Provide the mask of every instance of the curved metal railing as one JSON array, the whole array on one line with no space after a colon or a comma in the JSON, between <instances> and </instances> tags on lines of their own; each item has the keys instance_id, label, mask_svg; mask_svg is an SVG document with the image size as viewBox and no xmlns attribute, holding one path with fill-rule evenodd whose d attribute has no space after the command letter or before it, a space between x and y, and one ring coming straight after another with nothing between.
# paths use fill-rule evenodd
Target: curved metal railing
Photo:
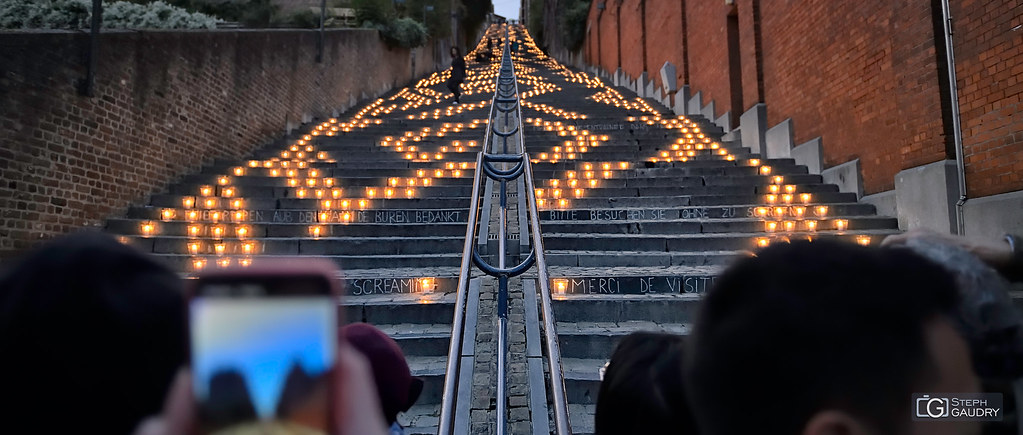
<instances>
[{"instance_id":1,"label":"curved metal railing","mask_svg":"<svg viewBox=\"0 0 1023 435\"><path fill-rule=\"evenodd\" d=\"M538 280L544 325L545 343L550 375L550 390L554 408L555 428L558 435L571 435L556 326L553 319L549 280L539 224L539 216L529 157L525 152L520 100L514 66L511 60L509 32L505 27L505 39L496 87L489 114L482 151L477 157L468 222L461 266L444 386L438 434L452 435L458 395L457 389L462 353L466 300L469 292L470 262L486 274L498 278L498 318L497 435L505 435L507 428L507 366L508 280L524 273L534 265L538 266ZM527 202L529 227L533 247L526 258L513 267L507 265L508 183L524 176ZM479 196L484 176L500 183L497 267L489 263L479 254L475 241L481 212ZM491 153L496 137L502 140L502 153ZM509 137L517 137L516 153L509 153ZM504 130L496 128L497 117L504 114ZM514 125L509 125L513 115L515 119ZM499 168L494 165L499 164L505 167Z\"/></svg>"}]
</instances>

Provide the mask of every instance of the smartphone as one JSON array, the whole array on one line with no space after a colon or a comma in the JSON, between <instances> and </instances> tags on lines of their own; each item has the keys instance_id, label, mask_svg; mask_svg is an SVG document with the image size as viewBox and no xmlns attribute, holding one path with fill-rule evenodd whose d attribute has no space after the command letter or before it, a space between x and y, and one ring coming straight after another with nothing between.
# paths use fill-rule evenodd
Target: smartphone
<instances>
[{"instance_id":1,"label":"smartphone","mask_svg":"<svg viewBox=\"0 0 1023 435\"><path fill-rule=\"evenodd\" d=\"M337 269L331 262L308 259L257 263L247 268L217 270L202 274L192 283L189 306L190 356L197 421L192 433L203 434L333 434L335 389L334 368L336 361L340 282Z\"/></svg>"}]
</instances>

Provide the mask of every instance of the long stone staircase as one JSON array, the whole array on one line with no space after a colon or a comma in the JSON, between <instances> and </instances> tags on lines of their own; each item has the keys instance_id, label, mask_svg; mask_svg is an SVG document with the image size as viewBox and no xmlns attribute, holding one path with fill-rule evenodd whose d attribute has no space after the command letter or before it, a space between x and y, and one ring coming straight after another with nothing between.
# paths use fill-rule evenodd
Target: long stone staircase
<instances>
[{"instance_id":1,"label":"long stone staircase","mask_svg":"<svg viewBox=\"0 0 1023 435\"><path fill-rule=\"evenodd\" d=\"M516 58L521 89L527 94L523 114L527 127L526 146L533 163L537 197L544 203L541 215L563 365L574 433L591 433L601 371L618 341L631 332L646 330L686 334L699 299L727 264L771 244L795 240L840 239L862 244L876 244L899 227L895 218L877 217L873 205L857 203L855 194L843 193L791 159L766 159L735 142L722 142L723 130L702 117L676 116L657 102L636 97L630 90L611 86L592 76L566 68L544 56L528 41L529 52Z\"/></svg>"},{"instance_id":2,"label":"long stone staircase","mask_svg":"<svg viewBox=\"0 0 1023 435\"><path fill-rule=\"evenodd\" d=\"M251 265L255 259L297 255L332 258L343 270L346 287L341 303L345 321L373 323L397 340L407 356L414 375L425 379L425 388L416 406L400 418L410 434L436 433L454 304L454 296L461 259L475 165L494 87L494 65L470 63L461 104L456 104L444 84L450 72L435 73L410 87L397 90L341 117L314 122L240 161L217 161L153 196L148 204L131 207L126 216L107 220L106 230L128 244L155 255L186 276L208 269Z\"/></svg>"},{"instance_id":3,"label":"long stone staircase","mask_svg":"<svg viewBox=\"0 0 1023 435\"><path fill-rule=\"evenodd\" d=\"M721 141L723 131L703 118L675 116L666 108L581 72L569 70L541 53L523 29L514 31L522 50L513 54L523 107L526 150L531 156L545 247L574 433L591 433L601 370L619 339L636 330L657 330L685 334L698 301L727 263L767 245L803 239L836 238L873 245L898 227L894 219L875 216L874 207L856 202L855 194L843 193L789 159L765 159L734 142ZM495 86L499 48L495 47L494 64L471 64L461 105L455 105L443 84L449 72L436 73L335 119L319 120L240 161L218 161L185 178L121 217L108 220L107 231L189 275L205 269L251 265L253 258L304 255L333 258L343 269L347 288L341 303L346 320L374 323L400 342L414 373L427 381L418 405L401 418L411 433L435 433L473 178Z\"/></svg>"}]
</instances>

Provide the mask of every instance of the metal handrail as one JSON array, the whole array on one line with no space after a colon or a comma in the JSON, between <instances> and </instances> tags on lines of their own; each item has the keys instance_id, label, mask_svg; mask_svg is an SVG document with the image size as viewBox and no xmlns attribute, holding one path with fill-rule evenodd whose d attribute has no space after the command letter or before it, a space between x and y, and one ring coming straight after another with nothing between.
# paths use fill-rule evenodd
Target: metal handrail
<instances>
[{"instance_id":1,"label":"metal handrail","mask_svg":"<svg viewBox=\"0 0 1023 435\"><path fill-rule=\"evenodd\" d=\"M482 179L476 175L474 179L462 259L460 269L448 356L443 390L441 411L438 426L438 434L451 435L454 412L457 377L461 356L462 336L464 332L465 312L466 299L468 295L469 275L472 249L479 212L479 193ZM476 167L479 168L482 163L482 154L477 156Z\"/></svg>"},{"instance_id":2,"label":"metal handrail","mask_svg":"<svg viewBox=\"0 0 1023 435\"><path fill-rule=\"evenodd\" d=\"M543 325L545 349L547 353L551 396L554 412L555 434L560 435L571 435L572 431L565 388L562 361L552 303L552 299L549 285L550 281L543 243L533 175L529 156L526 152L524 134L518 135L520 151L522 150L525 163L524 174L526 187L525 192L528 207L529 222L533 251L536 255L536 265L538 272L538 283ZM518 104L518 119L521 126L522 120L521 105Z\"/></svg>"},{"instance_id":3,"label":"metal handrail","mask_svg":"<svg viewBox=\"0 0 1023 435\"><path fill-rule=\"evenodd\" d=\"M524 273L533 266L537 266L545 335L545 347L547 351L556 430L557 435L571 435L560 353L553 313L547 268L539 223L539 215L530 160L525 151L524 131L522 127L522 111L514 65L511 60L509 31L506 27L501 63L487 123L482 151L477 156L469 215L463 252L442 401L441 413L438 426L440 435L452 435L453 420L463 341L466 299L468 295L470 264L477 266L482 272L498 278L498 318L497 435L505 435L507 427L507 378L506 373L508 302L508 279ZM524 176L532 249L524 260L512 267L507 267L507 183ZM500 183L500 203L497 266L490 265L479 253L475 244L481 211L479 195L484 176ZM514 110L516 117L516 124L508 131L497 131L494 122L499 112L505 115L505 128L509 126L508 117ZM504 147L503 154L490 153L494 137L502 137ZM517 137L519 154L508 154L508 139L511 135ZM511 169L494 168L493 163L516 163ZM499 104L511 105L505 108Z\"/></svg>"},{"instance_id":4,"label":"metal handrail","mask_svg":"<svg viewBox=\"0 0 1023 435\"><path fill-rule=\"evenodd\" d=\"M567 396L565 392L564 378L561 360L560 346L558 340L552 305L552 299L549 286L550 282L539 223L539 215L536 202L535 191L531 166L527 165L525 169L525 176L531 235L533 246L533 250L536 254L536 261L545 339L545 347L547 351L556 434L561 435L572 435L572 430L568 410Z\"/></svg>"}]
</instances>

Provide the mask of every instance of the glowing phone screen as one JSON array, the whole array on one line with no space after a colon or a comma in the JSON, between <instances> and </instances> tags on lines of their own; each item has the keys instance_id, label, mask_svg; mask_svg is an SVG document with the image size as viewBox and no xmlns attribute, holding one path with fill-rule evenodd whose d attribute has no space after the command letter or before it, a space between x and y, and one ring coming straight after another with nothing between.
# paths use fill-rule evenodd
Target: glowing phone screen
<instances>
[{"instance_id":1,"label":"glowing phone screen","mask_svg":"<svg viewBox=\"0 0 1023 435\"><path fill-rule=\"evenodd\" d=\"M190 310L193 388L198 407L200 433L242 434L247 433L296 433L307 434L326 433L330 426L329 373L335 362L336 350L337 307L333 298L319 295L293 294L266 296L265 290L261 296L258 284L241 285L209 285L192 300ZM248 293L248 297L238 297L239 292Z\"/></svg>"}]
</instances>

